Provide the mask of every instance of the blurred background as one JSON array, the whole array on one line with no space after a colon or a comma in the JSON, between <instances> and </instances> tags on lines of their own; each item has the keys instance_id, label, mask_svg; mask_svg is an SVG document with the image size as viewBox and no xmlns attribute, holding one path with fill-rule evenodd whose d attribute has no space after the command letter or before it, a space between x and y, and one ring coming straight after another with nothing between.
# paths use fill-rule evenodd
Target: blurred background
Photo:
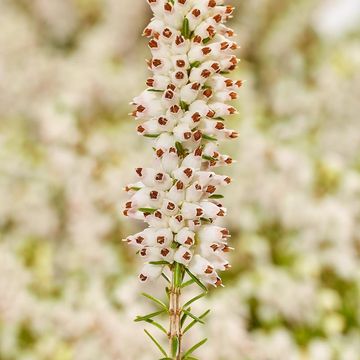
<instances>
[{"instance_id":1,"label":"blurred background","mask_svg":"<svg viewBox=\"0 0 360 360\"><path fill-rule=\"evenodd\" d=\"M121 239L138 230L141 224L121 217L120 204L124 200L123 185L133 180L133 167L146 164L150 157L149 144L135 134L135 123L127 114L131 109L128 102L144 88L147 75L145 60L150 54L140 34L151 16L145 0L0 0L0 360L152 360L159 357L143 334L143 326L132 322L134 316L152 309L139 295L143 288L136 279L140 264L131 250L122 244ZM224 275L225 288L214 291L199 305L199 309L212 308L209 324L194 331L188 342L206 335L211 339L199 353L199 359L210 360L360 360L360 2L356 0L244 0L231 2L238 8L231 25L237 31L242 63L234 77L246 80L237 104L240 114L231 125L241 133L239 141L225 146L238 162L230 171L235 180L225 199L229 214L227 221L233 235L233 270ZM160 296L162 283L148 291Z\"/></svg>"}]
</instances>

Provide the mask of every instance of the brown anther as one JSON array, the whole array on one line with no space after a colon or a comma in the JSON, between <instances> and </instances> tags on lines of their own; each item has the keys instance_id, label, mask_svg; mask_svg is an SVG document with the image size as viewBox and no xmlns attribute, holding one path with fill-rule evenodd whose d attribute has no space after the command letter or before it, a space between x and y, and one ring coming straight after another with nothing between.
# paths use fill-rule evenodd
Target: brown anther
<instances>
[{"instance_id":1,"label":"brown anther","mask_svg":"<svg viewBox=\"0 0 360 360\"><path fill-rule=\"evenodd\" d=\"M176 183L176 186L177 190L183 190L184 188L184 183L182 181L178 180Z\"/></svg>"},{"instance_id":2,"label":"brown anther","mask_svg":"<svg viewBox=\"0 0 360 360\"><path fill-rule=\"evenodd\" d=\"M155 217L161 219L162 219L162 215L160 211L156 211L154 214Z\"/></svg>"},{"instance_id":3,"label":"brown anther","mask_svg":"<svg viewBox=\"0 0 360 360\"><path fill-rule=\"evenodd\" d=\"M226 264L225 263L224 268L227 270L231 269L231 265L230 264Z\"/></svg>"},{"instance_id":4,"label":"brown anther","mask_svg":"<svg viewBox=\"0 0 360 360\"><path fill-rule=\"evenodd\" d=\"M195 9L192 11L192 15L195 17L199 17L201 15L201 11L199 9Z\"/></svg>"},{"instance_id":5,"label":"brown anther","mask_svg":"<svg viewBox=\"0 0 360 360\"><path fill-rule=\"evenodd\" d=\"M201 116L200 113L196 112L191 116L191 117L194 123L195 122L199 122L201 120Z\"/></svg>"},{"instance_id":6,"label":"brown anther","mask_svg":"<svg viewBox=\"0 0 360 360\"><path fill-rule=\"evenodd\" d=\"M224 245L223 249L221 250L225 253L226 253L230 252L231 248L227 245Z\"/></svg>"},{"instance_id":7,"label":"brown anther","mask_svg":"<svg viewBox=\"0 0 360 360\"><path fill-rule=\"evenodd\" d=\"M157 67L161 65L162 63L163 62L159 59L153 59L152 63L153 65L153 66Z\"/></svg>"},{"instance_id":8,"label":"brown anther","mask_svg":"<svg viewBox=\"0 0 360 360\"><path fill-rule=\"evenodd\" d=\"M216 7L217 3L216 0L210 0L208 3L208 7L211 8L212 8Z\"/></svg>"},{"instance_id":9,"label":"brown anther","mask_svg":"<svg viewBox=\"0 0 360 360\"><path fill-rule=\"evenodd\" d=\"M193 83L191 87L191 89L196 91L200 89L201 84L199 83Z\"/></svg>"},{"instance_id":10,"label":"brown anther","mask_svg":"<svg viewBox=\"0 0 360 360\"><path fill-rule=\"evenodd\" d=\"M226 177L224 180L225 183L230 184L231 182L231 178L230 177Z\"/></svg>"},{"instance_id":11,"label":"brown anther","mask_svg":"<svg viewBox=\"0 0 360 360\"><path fill-rule=\"evenodd\" d=\"M137 244L143 244L141 243L145 240L144 239L142 236L138 236L135 240Z\"/></svg>"},{"instance_id":12,"label":"brown anther","mask_svg":"<svg viewBox=\"0 0 360 360\"><path fill-rule=\"evenodd\" d=\"M146 108L142 105L139 105L137 108L137 112L138 112L142 113Z\"/></svg>"},{"instance_id":13,"label":"brown anther","mask_svg":"<svg viewBox=\"0 0 360 360\"><path fill-rule=\"evenodd\" d=\"M229 95L232 100L236 100L238 96L239 95L235 92L230 92Z\"/></svg>"},{"instance_id":14,"label":"brown anther","mask_svg":"<svg viewBox=\"0 0 360 360\"><path fill-rule=\"evenodd\" d=\"M226 8L226 14L228 14L228 15L232 13L234 11L234 7L230 5L229 4Z\"/></svg>"},{"instance_id":15,"label":"brown anther","mask_svg":"<svg viewBox=\"0 0 360 360\"><path fill-rule=\"evenodd\" d=\"M199 147L195 150L194 155L197 156L201 156L203 151L201 147Z\"/></svg>"},{"instance_id":16,"label":"brown anther","mask_svg":"<svg viewBox=\"0 0 360 360\"><path fill-rule=\"evenodd\" d=\"M221 209L217 214L217 216L221 217L225 216L225 214L224 210Z\"/></svg>"},{"instance_id":17,"label":"brown anther","mask_svg":"<svg viewBox=\"0 0 360 360\"><path fill-rule=\"evenodd\" d=\"M166 118L162 117L161 116L158 120L158 123L163 126L165 126L167 124L168 120Z\"/></svg>"},{"instance_id":18,"label":"brown anther","mask_svg":"<svg viewBox=\"0 0 360 360\"><path fill-rule=\"evenodd\" d=\"M213 93L211 89L209 88L207 88L203 93L204 96L208 98L209 98L211 97Z\"/></svg>"},{"instance_id":19,"label":"brown anther","mask_svg":"<svg viewBox=\"0 0 360 360\"><path fill-rule=\"evenodd\" d=\"M211 25L206 29L210 37L214 37L216 33L215 28Z\"/></svg>"},{"instance_id":20,"label":"brown anther","mask_svg":"<svg viewBox=\"0 0 360 360\"><path fill-rule=\"evenodd\" d=\"M142 274L140 274L139 277L141 281L145 282L147 280L147 276L146 276Z\"/></svg>"},{"instance_id":21,"label":"brown anther","mask_svg":"<svg viewBox=\"0 0 360 360\"><path fill-rule=\"evenodd\" d=\"M236 56L232 56L234 57L231 57L230 62L231 63L235 65L237 65L238 61L237 57Z\"/></svg>"},{"instance_id":22,"label":"brown anther","mask_svg":"<svg viewBox=\"0 0 360 360\"><path fill-rule=\"evenodd\" d=\"M230 44L227 42L225 41L220 43L221 49L222 50L227 50L225 49L229 48Z\"/></svg>"},{"instance_id":23,"label":"brown anther","mask_svg":"<svg viewBox=\"0 0 360 360\"><path fill-rule=\"evenodd\" d=\"M185 175L189 178L192 176L193 172L194 171L190 168L187 168L183 171Z\"/></svg>"},{"instance_id":24,"label":"brown anther","mask_svg":"<svg viewBox=\"0 0 360 360\"><path fill-rule=\"evenodd\" d=\"M194 132L193 136L195 141L199 141L202 137L202 132L200 130L196 130L198 131Z\"/></svg>"},{"instance_id":25,"label":"brown anther","mask_svg":"<svg viewBox=\"0 0 360 360\"><path fill-rule=\"evenodd\" d=\"M175 91L176 87L174 84L170 83L167 87L167 89L174 91Z\"/></svg>"},{"instance_id":26,"label":"brown anther","mask_svg":"<svg viewBox=\"0 0 360 360\"><path fill-rule=\"evenodd\" d=\"M182 36L177 36L175 42L177 46L178 44L178 46L184 43L185 41L184 37L181 35Z\"/></svg>"},{"instance_id":27,"label":"brown anther","mask_svg":"<svg viewBox=\"0 0 360 360\"><path fill-rule=\"evenodd\" d=\"M193 220L193 224L196 226L201 225L201 221L199 220Z\"/></svg>"},{"instance_id":28,"label":"brown anther","mask_svg":"<svg viewBox=\"0 0 360 360\"><path fill-rule=\"evenodd\" d=\"M142 177L143 173L142 175L143 168L136 168L136 170L135 170L138 175L138 176Z\"/></svg>"},{"instance_id":29,"label":"brown anther","mask_svg":"<svg viewBox=\"0 0 360 360\"><path fill-rule=\"evenodd\" d=\"M174 95L173 91L172 90L168 90L167 92L166 90L165 97L165 98L170 100L173 99Z\"/></svg>"},{"instance_id":30,"label":"brown anther","mask_svg":"<svg viewBox=\"0 0 360 360\"><path fill-rule=\"evenodd\" d=\"M149 37L151 36L152 32L152 30L148 28L146 28L145 30L144 28L143 34L144 36Z\"/></svg>"},{"instance_id":31,"label":"brown anther","mask_svg":"<svg viewBox=\"0 0 360 360\"><path fill-rule=\"evenodd\" d=\"M233 37L234 35L234 31L230 29L229 28L226 32L226 33L228 36L229 37Z\"/></svg>"},{"instance_id":32,"label":"brown anther","mask_svg":"<svg viewBox=\"0 0 360 360\"><path fill-rule=\"evenodd\" d=\"M163 236L157 236L157 243L160 244L164 244L165 242L165 237Z\"/></svg>"},{"instance_id":33,"label":"brown anther","mask_svg":"<svg viewBox=\"0 0 360 360\"><path fill-rule=\"evenodd\" d=\"M191 253L187 252L186 251L182 257L186 260L187 260L187 261L191 259Z\"/></svg>"},{"instance_id":34,"label":"brown anther","mask_svg":"<svg viewBox=\"0 0 360 360\"><path fill-rule=\"evenodd\" d=\"M201 76L205 78L208 78L211 74L211 73L208 69L204 69L201 73Z\"/></svg>"},{"instance_id":35,"label":"brown anther","mask_svg":"<svg viewBox=\"0 0 360 360\"><path fill-rule=\"evenodd\" d=\"M155 180L158 181L162 181L164 178L164 174L162 173L158 173L157 175L156 173Z\"/></svg>"},{"instance_id":36,"label":"brown anther","mask_svg":"<svg viewBox=\"0 0 360 360\"><path fill-rule=\"evenodd\" d=\"M207 112L207 117L211 118L215 116L215 112L213 110L209 110L208 114Z\"/></svg>"},{"instance_id":37,"label":"brown anther","mask_svg":"<svg viewBox=\"0 0 360 360\"><path fill-rule=\"evenodd\" d=\"M199 184L195 184L195 188L197 191L201 191L202 190L202 186Z\"/></svg>"},{"instance_id":38,"label":"brown anther","mask_svg":"<svg viewBox=\"0 0 360 360\"><path fill-rule=\"evenodd\" d=\"M130 201L126 203L125 206L126 209L130 209L132 206L132 202Z\"/></svg>"},{"instance_id":39,"label":"brown anther","mask_svg":"<svg viewBox=\"0 0 360 360\"><path fill-rule=\"evenodd\" d=\"M217 287L222 285L222 280L219 278L217 278L215 284L216 288Z\"/></svg>"},{"instance_id":40,"label":"brown anther","mask_svg":"<svg viewBox=\"0 0 360 360\"><path fill-rule=\"evenodd\" d=\"M147 249L145 248L140 251L140 255L144 257L145 256L147 255Z\"/></svg>"},{"instance_id":41,"label":"brown anther","mask_svg":"<svg viewBox=\"0 0 360 360\"><path fill-rule=\"evenodd\" d=\"M216 129L218 130L222 130L226 127L225 126L223 122L217 122L215 126Z\"/></svg>"},{"instance_id":42,"label":"brown anther","mask_svg":"<svg viewBox=\"0 0 360 360\"><path fill-rule=\"evenodd\" d=\"M210 47L205 47L202 49L202 53L205 55L208 55L212 51Z\"/></svg>"},{"instance_id":43,"label":"brown anther","mask_svg":"<svg viewBox=\"0 0 360 360\"><path fill-rule=\"evenodd\" d=\"M183 221L183 216L181 215L177 215L175 218L179 223Z\"/></svg>"},{"instance_id":44,"label":"brown anther","mask_svg":"<svg viewBox=\"0 0 360 360\"><path fill-rule=\"evenodd\" d=\"M155 200L157 199L159 195L158 191L154 191L156 190L150 192L150 198L154 200Z\"/></svg>"},{"instance_id":45,"label":"brown anther","mask_svg":"<svg viewBox=\"0 0 360 360\"><path fill-rule=\"evenodd\" d=\"M182 68L186 65L185 61L183 60L177 60L176 63L177 67Z\"/></svg>"},{"instance_id":46,"label":"brown anther","mask_svg":"<svg viewBox=\"0 0 360 360\"><path fill-rule=\"evenodd\" d=\"M152 87L154 86L155 80L153 78L149 78L148 80L147 78L146 84L147 86Z\"/></svg>"},{"instance_id":47,"label":"brown anther","mask_svg":"<svg viewBox=\"0 0 360 360\"><path fill-rule=\"evenodd\" d=\"M177 151L175 147L170 147L169 149L169 153L177 153Z\"/></svg>"},{"instance_id":48,"label":"brown anther","mask_svg":"<svg viewBox=\"0 0 360 360\"><path fill-rule=\"evenodd\" d=\"M206 189L206 193L212 194L216 191L216 187L212 185L208 185Z\"/></svg>"},{"instance_id":49,"label":"brown anther","mask_svg":"<svg viewBox=\"0 0 360 360\"><path fill-rule=\"evenodd\" d=\"M214 270L214 268L209 265L208 265L204 272L206 274L212 274Z\"/></svg>"},{"instance_id":50,"label":"brown anther","mask_svg":"<svg viewBox=\"0 0 360 360\"><path fill-rule=\"evenodd\" d=\"M218 250L219 249L219 245L214 243L214 245L213 243L210 247L214 252Z\"/></svg>"},{"instance_id":51,"label":"brown anther","mask_svg":"<svg viewBox=\"0 0 360 360\"><path fill-rule=\"evenodd\" d=\"M170 107L170 111L173 113L178 113L180 111L180 107L178 105L174 105Z\"/></svg>"},{"instance_id":52,"label":"brown anther","mask_svg":"<svg viewBox=\"0 0 360 360\"><path fill-rule=\"evenodd\" d=\"M171 202L169 202L167 206L167 209L171 211L175 209L175 204Z\"/></svg>"},{"instance_id":53,"label":"brown anther","mask_svg":"<svg viewBox=\"0 0 360 360\"><path fill-rule=\"evenodd\" d=\"M156 152L157 157L160 158L164 155L164 151L162 149L158 149Z\"/></svg>"},{"instance_id":54,"label":"brown anther","mask_svg":"<svg viewBox=\"0 0 360 360\"><path fill-rule=\"evenodd\" d=\"M195 43L199 43L199 45L202 41L202 40L201 36L197 35L193 38L193 42Z\"/></svg>"},{"instance_id":55,"label":"brown anther","mask_svg":"<svg viewBox=\"0 0 360 360\"><path fill-rule=\"evenodd\" d=\"M231 115L236 113L236 109L233 107L229 107L228 110L229 114Z\"/></svg>"},{"instance_id":56,"label":"brown anther","mask_svg":"<svg viewBox=\"0 0 360 360\"><path fill-rule=\"evenodd\" d=\"M219 63L216 62L211 65L211 66L215 71L219 71L220 70L220 66Z\"/></svg>"},{"instance_id":57,"label":"brown anther","mask_svg":"<svg viewBox=\"0 0 360 360\"><path fill-rule=\"evenodd\" d=\"M180 71L176 73L175 76L176 79L180 80L184 79L185 76L183 72Z\"/></svg>"},{"instance_id":58,"label":"brown anther","mask_svg":"<svg viewBox=\"0 0 360 360\"><path fill-rule=\"evenodd\" d=\"M165 4L164 7L165 11L171 12L173 8L170 2L169 2Z\"/></svg>"},{"instance_id":59,"label":"brown anther","mask_svg":"<svg viewBox=\"0 0 360 360\"><path fill-rule=\"evenodd\" d=\"M179 3L183 5L186 4L187 0L178 0Z\"/></svg>"},{"instance_id":60,"label":"brown anther","mask_svg":"<svg viewBox=\"0 0 360 360\"><path fill-rule=\"evenodd\" d=\"M128 216L129 211L126 209L123 211L123 215L125 216Z\"/></svg>"},{"instance_id":61,"label":"brown anther","mask_svg":"<svg viewBox=\"0 0 360 360\"><path fill-rule=\"evenodd\" d=\"M221 14L218 14L214 16L213 19L214 19L216 23L220 23L222 19L222 18Z\"/></svg>"},{"instance_id":62,"label":"brown anther","mask_svg":"<svg viewBox=\"0 0 360 360\"><path fill-rule=\"evenodd\" d=\"M193 239L190 237L188 237L184 243L187 245L192 245L193 243Z\"/></svg>"},{"instance_id":63,"label":"brown anther","mask_svg":"<svg viewBox=\"0 0 360 360\"><path fill-rule=\"evenodd\" d=\"M157 48L158 46L158 44L156 40L152 39L149 43L150 48Z\"/></svg>"},{"instance_id":64,"label":"brown anther","mask_svg":"<svg viewBox=\"0 0 360 360\"><path fill-rule=\"evenodd\" d=\"M233 43L232 44L230 48L232 50L237 50L239 47L235 42Z\"/></svg>"},{"instance_id":65,"label":"brown anther","mask_svg":"<svg viewBox=\"0 0 360 360\"><path fill-rule=\"evenodd\" d=\"M231 79L227 79L224 81L227 87L232 87L233 85L233 81Z\"/></svg>"},{"instance_id":66,"label":"brown anther","mask_svg":"<svg viewBox=\"0 0 360 360\"><path fill-rule=\"evenodd\" d=\"M239 88L243 85L243 81L241 80L237 80L239 81L235 81L237 82L235 83L238 88L239 86Z\"/></svg>"},{"instance_id":67,"label":"brown anther","mask_svg":"<svg viewBox=\"0 0 360 360\"><path fill-rule=\"evenodd\" d=\"M183 135L185 140L189 140L190 139L192 134L190 133L192 132L185 132Z\"/></svg>"},{"instance_id":68,"label":"brown anther","mask_svg":"<svg viewBox=\"0 0 360 360\"><path fill-rule=\"evenodd\" d=\"M223 233L221 234L226 237L229 236L230 233L229 230L224 228L225 229L223 229L219 232Z\"/></svg>"},{"instance_id":69,"label":"brown anther","mask_svg":"<svg viewBox=\"0 0 360 360\"><path fill-rule=\"evenodd\" d=\"M197 208L196 211L196 216L198 217L202 216L204 212L203 211L201 208Z\"/></svg>"},{"instance_id":70,"label":"brown anther","mask_svg":"<svg viewBox=\"0 0 360 360\"><path fill-rule=\"evenodd\" d=\"M228 136L232 139L234 139L238 137L240 135L235 131L234 131Z\"/></svg>"},{"instance_id":71,"label":"brown anther","mask_svg":"<svg viewBox=\"0 0 360 360\"><path fill-rule=\"evenodd\" d=\"M142 133L146 130L145 129L142 125L139 125L137 128L137 132Z\"/></svg>"},{"instance_id":72,"label":"brown anther","mask_svg":"<svg viewBox=\"0 0 360 360\"><path fill-rule=\"evenodd\" d=\"M224 162L229 165L232 164L233 161L232 158L228 157Z\"/></svg>"},{"instance_id":73,"label":"brown anther","mask_svg":"<svg viewBox=\"0 0 360 360\"><path fill-rule=\"evenodd\" d=\"M167 29L164 29L163 34L164 37L169 38L172 36L172 33L170 29L169 28L165 28Z\"/></svg>"}]
</instances>

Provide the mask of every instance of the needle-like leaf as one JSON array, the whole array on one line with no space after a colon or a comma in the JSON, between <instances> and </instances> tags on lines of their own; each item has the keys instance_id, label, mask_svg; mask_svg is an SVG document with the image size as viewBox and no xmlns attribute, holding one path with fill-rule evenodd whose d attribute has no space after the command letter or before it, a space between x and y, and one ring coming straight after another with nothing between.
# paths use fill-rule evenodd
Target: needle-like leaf
<instances>
[{"instance_id":1,"label":"needle-like leaf","mask_svg":"<svg viewBox=\"0 0 360 360\"><path fill-rule=\"evenodd\" d=\"M161 353L167 358L168 358L168 356L166 352L162 347L158 341L145 329L144 330L144 331L148 336L154 343Z\"/></svg>"},{"instance_id":2,"label":"needle-like leaf","mask_svg":"<svg viewBox=\"0 0 360 360\"><path fill-rule=\"evenodd\" d=\"M160 310L162 311L156 311L158 312L151 313L147 315L141 316L137 316L134 321L136 322L145 321L152 318L165 312L165 310Z\"/></svg>"},{"instance_id":3,"label":"needle-like leaf","mask_svg":"<svg viewBox=\"0 0 360 360\"><path fill-rule=\"evenodd\" d=\"M206 292L207 292L207 289L205 285L193 274L192 273L189 269L185 268L185 270L187 273L196 284Z\"/></svg>"},{"instance_id":4,"label":"needle-like leaf","mask_svg":"<svg viewBox=\"0 0 360 360\"><path fill-rule=\"evenodd\" d=\"M156 265L169 265L169 262L162 260L158 261L150 261L149 264Z\"/></svg>"},{"instance_id":5,"label":"needle-like leaf","mask_svg":"<svg viewBox=\"0 0 360 360\"><path fill-rule=\"evenodd\" d=\"M145 293L142 293L141 295L151 300L160 306L166 311L168 310L168 308L165 304L165 303L149 294Z\"/></svg>"},{"instance_id":6,"label":"needle-like leaf","mask_svg":"<svg viewBox=\"0 0 360 360\"><path fill-rule=\"evenodd\" d=\"M203 293L191 299L183 305L185 306L183 307L188 307L190 305L194 302L205 296L208 293Z\"/></svg>"},{"instance_id":7,"label":"needle-like leaf","mask_svg":"<svg viewBox=\"0 0 360 360\"><path fill-rule=\"evenodd\" d=\"M181 287L182 288L186 287L194 283L194 281L195 280L191 279L187 281L182 284Z\"/></svg>"},{"instance_id":8,"label":"needle-like leaf","mask_svg":"<svg viewBox=\"0 0 360 360\"><path fill-rule=\"evenodd\" d=\"M162 325L155 321L151 319L146 319L148 320L143 320L150 324L156 327L162 331L163 333L167 335L167 331L166 330Z\"/></svg>"},{"instance_id":9,"label":"needle-like leaf","mask_svg":"<svg viewBox=\"0 0 360 360\"><path fill-rule=\"evenodd\" d=\"M197 317L190 312L184 309L183 308L183 312L194 320L202 324L204 324L204 321L202 320L198 317Z\"/></svg>"},{"instance_id":10,"label":"needle-like leaf","mask_svg":"<svg viewBox=\"0 0 360 360\"><path fill-rule=\"evenodd\" d=\"M188 325L187 326L184 330L183 333L184 334L192 328L197 322L195 320L193 321ZM204 319L210 312L210 310L205 311L200 317L199 315L199 319Z\"/></svg>"},{"instance_id":11,"label":"needle-like leaf","mask_svg":"<svg viewBox=\"0 0 360 360\"><path fill-rule=\"evenodd\" d=\"M193 346L184 354L183 359L185 360L189 360L189 355L190 355L201 346L206 343L208 339L206 338L204 339Z\"/></svg>"},{"instance_id":12,"label":"needle-like leaf","mask_svg":"<svg viewBox=\"0 0 360 360\"><path fill-rule=\"evenodd\" d=\"M162 273L161 276L169 283L171 283L171 281L168 276L164 273Z\"/></svg>"}]
</instances>

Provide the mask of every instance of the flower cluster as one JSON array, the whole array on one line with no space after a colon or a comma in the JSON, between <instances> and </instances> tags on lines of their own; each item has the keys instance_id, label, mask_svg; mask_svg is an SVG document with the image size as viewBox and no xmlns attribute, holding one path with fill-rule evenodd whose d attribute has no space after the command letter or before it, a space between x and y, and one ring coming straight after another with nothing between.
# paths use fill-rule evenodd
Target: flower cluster
<instances>
[{"instance_id":1,"label":"flower cluster","mask_svg":"<svg viewBox=\"0 0 360 360\"><path fill-rule=\"evenodd\" d=\"M132 198L125 205L124 215L145 221L150 227L137 234L128 237L126 241L136 247L146 263L139 277L142 282L158 276L163 272L161 265L176 262L184 265L205 283L217 286L222 284L218 272L230 267L225 255L230 251L227 241L230 236L227 229L218 225L219 219L226 215L226 210L220 202L222 196L218 191L232 181L229 177L217 174L213 171L216 167L230 165L233 161L230 156L220 153L218 144L221 140L238 138L237 132L226 127L225 116L236 114L236 109L227 102L237 98L237 91L243 82L230 80L225 75L236 68L238 60L234 54L238 46L232 39L234 32L224 25L233 12L233 7L224 5L224 0L147 0L155 16L143 33L148 37L152 57L147 64L153 75L147 81L148 88L133 101L135 108L132 115L140 122L137 127L138 134L154 139L154 167L135 169L139 181L126 187Z\"/></svg>"}]
</instances>

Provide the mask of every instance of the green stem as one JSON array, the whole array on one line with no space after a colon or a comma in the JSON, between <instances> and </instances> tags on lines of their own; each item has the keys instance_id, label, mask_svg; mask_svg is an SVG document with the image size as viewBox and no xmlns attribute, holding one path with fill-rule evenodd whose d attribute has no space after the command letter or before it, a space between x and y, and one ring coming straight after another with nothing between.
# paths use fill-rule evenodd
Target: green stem
<instances>
[{"instance_id":1,"label":"green stem","mask_svg":"<svg viewBox=\"0 0 360 360\"><path fill-rule=\"evenodd\" d=\"M171 355L173 360L181 360L182 346L181 316L182 312L180 303L181 291L181 286L183 278L184 270L182 265L176 262L172 269L172 280L170 292L169 310L170 322L169 338L170 342Z\"/></svg>"}]
</instances>

